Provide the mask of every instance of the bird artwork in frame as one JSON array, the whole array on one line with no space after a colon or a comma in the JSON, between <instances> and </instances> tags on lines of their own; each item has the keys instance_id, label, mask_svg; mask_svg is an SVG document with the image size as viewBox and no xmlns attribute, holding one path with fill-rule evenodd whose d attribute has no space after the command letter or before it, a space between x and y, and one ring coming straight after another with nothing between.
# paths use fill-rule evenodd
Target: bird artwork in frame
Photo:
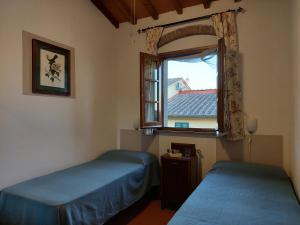
<instances>
[{"instance_id":1,"label":"bird artwork in frame","mask_svg":"<svg viewBox=\"0 0 300 225\"><path fill-rule=\"evenodd\" d=\"M35 93L45 94L52 95L57 95L70 96L71 91L70 88L70 50L59 47L36 39L32 39L32 92Z\"/></svg>"}]
</instances>

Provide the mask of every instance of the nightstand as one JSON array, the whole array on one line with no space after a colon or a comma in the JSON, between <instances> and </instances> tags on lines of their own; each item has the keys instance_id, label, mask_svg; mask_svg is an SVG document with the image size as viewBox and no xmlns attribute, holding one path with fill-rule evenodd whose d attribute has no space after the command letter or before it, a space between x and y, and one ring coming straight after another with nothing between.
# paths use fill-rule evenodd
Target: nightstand
<instances>
[{"instance_id":1,"label":"nightstand","mask_svg":"<svg viewBox=\"0 0 300 225\"><path fill-rule=\"evenodd\" d=\"M197 158L195 154L189 157L183 157L179 158L171 157L167 154L161 156L161 209L168 208L176 208L180 207L182 203L183 203L196 187L198 185L197 172Z\"/></svg>"}]
</instances>

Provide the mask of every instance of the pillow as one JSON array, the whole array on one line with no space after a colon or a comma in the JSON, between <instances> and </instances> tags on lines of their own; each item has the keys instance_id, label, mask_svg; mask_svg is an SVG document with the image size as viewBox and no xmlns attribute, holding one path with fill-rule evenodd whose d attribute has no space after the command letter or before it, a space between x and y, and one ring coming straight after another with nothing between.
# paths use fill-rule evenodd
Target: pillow
<instances>
[{"instance_id":1,"label":"pillow","mask_svg":"<svg viewBox=\"0 0 300 225\"><path fill-rule=\"evenodd\" d=\"M106 160L117 161L130 162L139 163L145 165L152 164L150 163L158 162L156 156L153 155L149 153L140 151L120 150L116 150L118 149L114 150L111 150L105 153L98 158L100 160Z\"/></svg>"}]
</instances>

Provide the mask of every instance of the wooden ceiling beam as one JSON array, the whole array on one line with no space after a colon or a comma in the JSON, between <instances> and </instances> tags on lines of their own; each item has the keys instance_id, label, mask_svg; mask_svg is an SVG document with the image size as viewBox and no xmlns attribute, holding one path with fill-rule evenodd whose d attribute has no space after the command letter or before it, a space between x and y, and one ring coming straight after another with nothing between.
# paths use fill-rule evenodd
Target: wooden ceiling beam
<instances>
[{"instance_id":1,"label":"wooden ceiling beam","mask_svg":"<svg viewBox=\"0 0 300 225\"><path fill-rule=\"evenodd\" d=\"M143 4L147 11L151 16L154 20L157 20L159 16L158 12L157 11L154 6L150 0L141 0L142 4Z\"/></svg>"},{"instance_id":2,"label":"wooden ceiling beam","mask_svg":"<svg viewBox=\"0 0 300 225\"><path fill-rule=\"evenodd\" d=\"M132 14L130 9L127 5L123 0L115 0L115 2L118 8L121 12L126 18L126 20L131 22L132 24L136 24L136 18L133 19Z\"/></svg>"},{"instance_id":3,"label":"wooden ceiling beam","mask_svg":"<svg viewBox=\"0 0 300 225\"><path fill-rule=\"evenodd\" d=\"M204 6L205 10L206 9L210 8L211 2L213 0L202 0L202 2Z\"/></svg>"},{"instance_id":4,"label":"wooden ceiling beam","mask_svg":"<svg viewBox=\"0 0 300 225\"><path fill-rule=\"evenodd\" d=\"M114 16L106 7L101 0L91 0L91 1L103 14L116 28L119 28L119 22Z\"/></svg>"},{"instance_id":5,"label":"wooden ceiling beam","mask_svg":"<svg viewBox=\"0 0 300 225\"><path fill-rule=\"evenodd\" d=\"M182 14L183 12L183 8L179 0L172 0L174 6L176 11L177 11L177 14Z\"/></svg>"}]
</instances>

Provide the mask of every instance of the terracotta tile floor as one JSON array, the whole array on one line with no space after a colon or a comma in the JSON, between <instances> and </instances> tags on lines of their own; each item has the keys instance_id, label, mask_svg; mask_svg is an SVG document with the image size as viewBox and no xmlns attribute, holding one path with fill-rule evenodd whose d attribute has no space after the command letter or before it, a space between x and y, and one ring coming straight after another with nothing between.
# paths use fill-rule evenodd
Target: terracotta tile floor
<instances>
[{"instance_id":1,"label":"terracotta tile floor","mask_svg":"<svg viewBox=\"0 0 300 225\"><path fill-rule=\"evenodd\" d=\"M130 207L130 209L125 210L121 212L116 216L106 223L104 224L107 225L166 225L175 213L175 211L169 210L167 209L161 210L160 205L160 200L154 199L156 200L150 200L146 202L140 202L135 204L135 207Z\"/></svg>"},{"instance_id":2,"label":"terracotta tile floor","mask_svg":"<svg viewBox=\"0 0 300 225\"><path fill-rule=\"evenodd\" d=\"M149 203L149 204L144 210L133 218L128 224L129 225L166 225L170 219L171 219L175 212L167 209L161 210L160 205L160 201L158 200L154 200Z\"/></svg>"}]
</instances>

